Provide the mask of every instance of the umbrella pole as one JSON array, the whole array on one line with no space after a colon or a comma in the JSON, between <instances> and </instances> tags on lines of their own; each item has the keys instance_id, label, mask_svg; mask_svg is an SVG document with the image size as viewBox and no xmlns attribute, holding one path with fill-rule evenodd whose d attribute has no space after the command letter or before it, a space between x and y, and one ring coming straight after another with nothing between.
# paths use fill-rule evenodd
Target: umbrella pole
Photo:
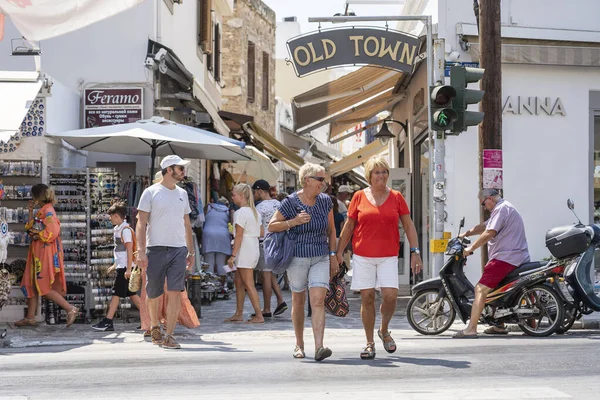
<instances>
[{"instance_id":1,"label":"umbrella pole","mask_svg":"<svg viewBox=\"0 0 600 400\"><path fill-rule=\"evenodd\" d=\"M156 150L157 146L156 141L153 141L152 145L151 146L151 165L150 172L151 170L150 177L150 182L154 181L155 167Z\"/></svg>"}]
</instances>

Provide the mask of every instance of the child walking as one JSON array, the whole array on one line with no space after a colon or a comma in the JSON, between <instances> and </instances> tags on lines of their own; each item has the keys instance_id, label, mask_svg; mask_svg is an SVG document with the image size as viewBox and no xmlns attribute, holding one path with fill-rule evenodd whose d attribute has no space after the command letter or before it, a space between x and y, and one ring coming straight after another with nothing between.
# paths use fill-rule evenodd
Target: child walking
<instances>
[{"instance_id":1,"label":"child walking","mask_svg":"<svg viewBox=\"0 0 600 400\"><path fill-rule=\"evenodd\" d=\"M233 188L232 199L236 205L240 207L234 214L234 232L235 238L231 256L228 260L229 268L236 269L234 281L236 292L236 311L233 316L225 320L225 322L243 322L243 310L245 298L245 292L247 292L255 312L255 316L248 320L247 323L265 323L261 311L258 294L254 285L254 278L253 271L257 264L260 256L259 245L259 238L262 234L262 227L260 215L255 208L253 194L250 186L246 184L238 184Z\"/></svg>"},{"instance_id":2,"label":"child walking","mask_svg":"<svg viewBox=\"0 0 600 400\"><path fill-rule=\"evenodd\" d=\"M114 226L114 241L115 245L114 254L115 263L106 271L109 273L116 271L116 276L112 291L112 297L106 317L97 324L91 326L93 329L99 331L114 331L113 319L121 298L129 297L138 309L141 309L140 297L134 292L129 291L129 278L131 275L133 263L134 241L135 236L133 230L125 220L126 208L123 203L115 203L109 208L108 212L111 222Z\"/></svg>"}]
</instances>

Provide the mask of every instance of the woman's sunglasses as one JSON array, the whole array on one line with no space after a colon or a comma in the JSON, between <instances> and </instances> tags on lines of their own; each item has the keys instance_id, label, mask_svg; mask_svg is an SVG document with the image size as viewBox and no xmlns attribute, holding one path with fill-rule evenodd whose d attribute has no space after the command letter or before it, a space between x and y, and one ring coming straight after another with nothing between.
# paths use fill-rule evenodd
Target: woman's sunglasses
<instances>
[{"instance_id":1,"label":"woman's sunglasses","mask_svg":"<svg viewBox=\"0 0 600 400\"><path fill-rule=\"evenodd\" d=\"M324 182L326 178L324 177L313 176L309 176L309 178L316 180L320 182Z\"/></svg>"}]
</instances>

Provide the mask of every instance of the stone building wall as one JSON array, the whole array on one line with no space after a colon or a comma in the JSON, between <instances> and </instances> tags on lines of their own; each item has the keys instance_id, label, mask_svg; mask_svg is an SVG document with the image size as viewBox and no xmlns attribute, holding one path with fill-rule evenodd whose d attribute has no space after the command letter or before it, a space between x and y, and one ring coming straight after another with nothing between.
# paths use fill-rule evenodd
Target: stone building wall
<instances>
[{"instance_id":1,"label":"stone building wall","mask_svg":"<svg viewBox=\"0 0 600 400\"><path fill-rule=\"evenodd\" d=\"M275 12L268 7L260 0L234 0L234 14L223 19L222 38L222 76L225 86L222 91L222 104L221 109L225 111L253 116L255 121L269 133L275 136L275 39L276 19ZM248 102L248 42L253 42L255 46L255 89L254 102ZM268 92L268 108L263 110L263 51L269 55Z\"/></svg>"}]
</instances>

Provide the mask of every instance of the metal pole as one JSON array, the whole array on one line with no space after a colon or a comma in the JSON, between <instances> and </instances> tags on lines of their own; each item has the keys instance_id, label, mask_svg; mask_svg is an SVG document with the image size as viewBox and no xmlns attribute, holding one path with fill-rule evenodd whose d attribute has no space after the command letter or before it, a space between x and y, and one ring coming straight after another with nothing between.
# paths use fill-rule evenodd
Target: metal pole
<instances>
[{"instance_id":1,"label":"metal pole","mask_svg":"<svg viewBox=\"0 0 600 400\"><path fill-rule=\"evenodd\" d=\"M434 205L434 218L433 223L435 231L433 238L436 240L443 239L444 225L444 210L446 197L445 192L445 142L445 132L436 132L434 140L434 146L433 163L434 167L433 180L433 190L432 197ZM444 39L435 39L433 45L434 57L433 76L434 82L444 83L445 55L445 43ZM432 253L433 263L433 277L438 276L444 261L444 252L436 252Z\"/></svg>"},{"instance_id":2,"label":"metal pole","mask_svg":"<svg viewBox=\"0 0 600 400\"><path fill-rule=\"evenodd\" d=\"M154 141L153 141L151 149L151 160L150 177L150 181L151 183L154 179L155 167L156 149L157 143Z\"/></svg>"},{"instance_id":3,"label":"metal pole","mask_svg":"<svg viewBox=\"0 0 600 400\"><path fill-rule=\"evenodd\" d=\"M433 197L433 161L431 156L432 142L432 132L431 128L432 124L430 104L432 103L428 100L428 127L429 149L430 156L429 171L429 196L427 200L429 204L429 213L428 217L429 221L428 226L428 240L434 237L434 220ZM428 88L434 85L433 72L433 56L432 23L431 16L427 16L426 25L427 31L426 42L427 82ZM427 254L427 264L424 268L423 274L426 276L433 277L430 273L432 264L431 259L428 242L423 241L422 246L423 247L422 252Z\"/></svg>"},{"instance_id":4,"label":"metal pole","mask_svg":"<svg viewBox=\"0 0 600 400\"><path fill-rule=\"evenodd\" d=\"M391 21L421 21L427 25L428 29L428 37L431 33L431 15L416 15L414 16L344 16L322 17L309 17L307 21L312 23L317 22L330 22L334 23L357 22L368 22Z\"/></svg>"}]
</instances>

